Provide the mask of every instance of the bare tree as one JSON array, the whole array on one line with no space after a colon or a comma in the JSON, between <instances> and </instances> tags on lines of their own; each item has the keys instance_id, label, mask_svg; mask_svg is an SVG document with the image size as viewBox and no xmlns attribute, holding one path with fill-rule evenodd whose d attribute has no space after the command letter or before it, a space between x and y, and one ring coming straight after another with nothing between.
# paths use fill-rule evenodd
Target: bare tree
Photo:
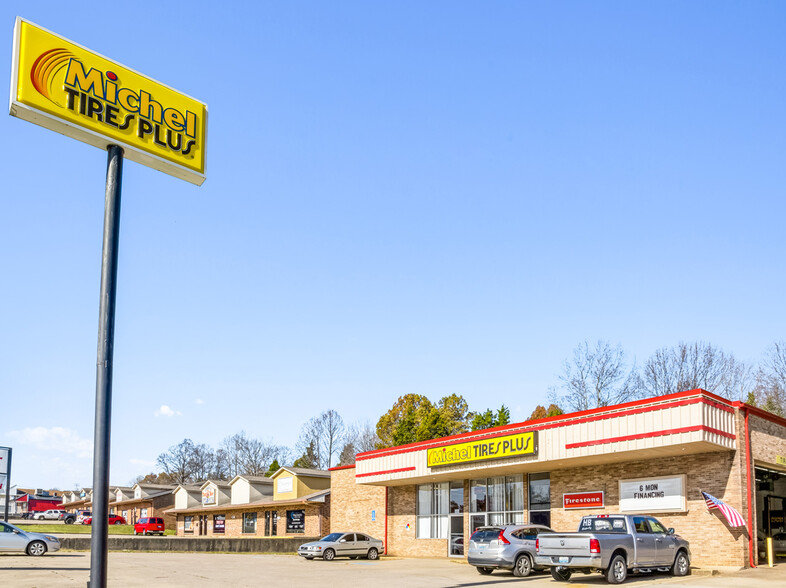
<instances>
[{"instance_id":1,"label":"bare tree","mask_svg":"<svg viewBox=\"0 0 786 588\"><path fill-rule=\"evenodd\" d=\"M700 388L728 397L736 399L745 398L752 387L753 380L750 367L713 345L701 342L688 344L681 342L675 347L658 349L645 363L639 383L643 396L658 396Z\"/></svg>"},{"instance_id":2,"label":"bare tree","mask_svg":"<svg viewBox=\"0 0 786 588\"><path fill-rule=\"evenodd\" d=\"M341 417L337 412L331 409L323 412L319 415L310 419L303 425L297 448L304 453L310 451L313 455L314 460L319 464L319 468L325 469L332 466L334 456L341 451L344 437L345 426Z\"/></svg>"},{"instance_id":3,"label":"bare tree","mask_svg":"<svg viewBox=\"0 0 786 588\"><path fill-rule=\"evenodd\" d=\"M215 472L216 458L214 451L206 444L194 445L191 461L192 474L195 481L203 481L214 476Z\"/></svg>"},{"instance_id":4,"label":"bare tree","mask_svg":"<svg viewBox=\"0 0 786 588\"><path fill-rule=\"evenodd\" d=\"M786 416L786 341L778 341L767 350L762 364L755 377L755 387L748 397L746 401L781 416Z\"/></svg>"},{"instance_id":5,"label":"bare tree","mask_svg":"<svg viewBox=\"0 0 786 588\"><path fill-rule=\"evenodd\" d=\"M599 340L593 347L586 341L574 349L573 358L565 362L563 372L559 378L562 383L552 394L554 400L574 411L586 410L620 403L636 398L639 393L635 384L635 366L628 372L626 365L625 355L621 346L612 347L608 342Z\"/></svg>"},{"instance_id":6,"label":"bare tree","mask_svg":"<svg viewBox=\"0 0 786 588\"><path fill-rule=\"evenodd\" d=\"M184 439L181 443L170 447L167 452L159 455L157 459L158 465L170 476L174 479L175 483L182 484L193 481L194 477L194 462L195 444L189 439Z\"/></svg>"},{"instance_id":7,"label":"bare tree","mask_svg":"<svg viewBox=\"0 0 786 588\"><path fill-rule=\"evenodd\" d=\"M271 441L264 441L249 436L242 430L241 432L226 438L222 442L222 450L225 456L227 475L230 479L235 476L241 474L256 476L264 476L274 459L285 459L287 454L287 448L275 444Z\"/></svg>"},{"instance_id":8,"label":"bare tree","mask_svg":"<svg viewBox=\"0 0 786 588\"><path fill-rule=\"evenodd\" d=\"M369 421L365 421L352 424L347 427L343 442L343 446L339 456L339 465L345 465L354 464L356 454L376 449L379 439L374 428Z\"/></svg>"}]
</instances>

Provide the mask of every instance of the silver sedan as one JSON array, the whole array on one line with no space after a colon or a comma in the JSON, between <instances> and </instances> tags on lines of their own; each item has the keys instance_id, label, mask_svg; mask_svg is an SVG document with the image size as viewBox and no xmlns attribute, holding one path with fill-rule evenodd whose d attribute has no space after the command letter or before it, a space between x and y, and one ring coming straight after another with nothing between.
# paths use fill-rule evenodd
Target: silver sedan
<instances>
[{"instance_id":1,"label":"silver sedan","mask_svg":"<svg viewBox=\"0 0 786 588\"><path fill-rule=\"evenodd\" d=\"M60 542L57 537L50 535L25 531L15 526L5 522L0 522L0 552L24 552L32 556L38 556L42 555L48 551L54 552L60 549Z\"/></svg>"},{"instance_id":2,"label":"silver sedan","mask_svg":"<svg viewBox=\"0 0 786 588\"><path fill-rule=\"evenodd\" d=\"M345 556L355 559L359 557L364 557L370 560L376 560L383 549L383 542L362 533L332 533L319 540L301 545L298 550L299 555L309 560L320 557L327 561L332 560L336 557Z\"/></svg>"}]
</instances>

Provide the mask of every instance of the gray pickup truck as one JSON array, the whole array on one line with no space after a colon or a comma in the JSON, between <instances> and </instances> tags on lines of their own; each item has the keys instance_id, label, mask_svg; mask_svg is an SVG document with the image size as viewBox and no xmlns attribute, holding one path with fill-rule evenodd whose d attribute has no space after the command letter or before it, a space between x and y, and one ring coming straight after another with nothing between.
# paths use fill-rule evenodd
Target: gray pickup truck
<instances>
[{"instance_id":1,"label":"gray pickup truck","mask_svg":"<svg viewBox=\"0 0 786 588\"><path fill-rule=\"evenodd\" d=\"M688 542L674 533L673 529L667 529L654 517L643 515L597 515L583 517L576 533L551 533L539 534L536 544L536 565L549 567L553 578L558 581L567 582L573 572L591 573L598 572L603 573L609 583L618 584L625 581L629 571L638 572L667 571L676 576L686 576L690 570L690 552Z\"/></svg>"}]
</instances>

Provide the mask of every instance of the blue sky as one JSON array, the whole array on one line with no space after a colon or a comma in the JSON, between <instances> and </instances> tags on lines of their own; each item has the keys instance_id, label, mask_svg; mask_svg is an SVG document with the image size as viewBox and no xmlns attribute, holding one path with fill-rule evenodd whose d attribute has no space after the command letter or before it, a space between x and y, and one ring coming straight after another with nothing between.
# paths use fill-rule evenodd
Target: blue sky
<instances>
[{"instance_id":1,"label":"blue sky","mask_svg":"<svg viewBox=\"0 0 786 588\"><path fill-rule=\"evenodd\" d=\"M0 6L0 31L5 31L5 80L10 79L12 31L17 14L208 103L207 182L200 188L128 161L124 169L115 353L111 483L122 484L153 469L157 455L186 437L212 446L239 430L292 447L302 423L324 409L336 409L347 422L377 419L402 394L463 395L475 411L506 404L520 421L542 402L573 348L584 339L617 342L640 364L656 349L695 339L710 342L746 361L757 361L772 342L783 338L786 100L786 5L775 2L147 2L80 9L73 4L29 0ZM0 117L0 272L0 399L0 444L15 447L13 483L41 487L91 486L96 343L106 153L10 116Z\"/></svg>"}]
</instances>

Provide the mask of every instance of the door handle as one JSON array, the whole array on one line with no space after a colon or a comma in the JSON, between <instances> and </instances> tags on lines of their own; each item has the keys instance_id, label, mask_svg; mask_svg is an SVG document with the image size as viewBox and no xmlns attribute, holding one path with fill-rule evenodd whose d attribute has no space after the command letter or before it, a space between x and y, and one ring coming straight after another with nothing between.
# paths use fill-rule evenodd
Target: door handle
<instances>
[{"instance_id":1,"label":"door handle","mask_svg":"<svg viewBox=\"0 0 786 588\"><path fill-rule=\"evenodd\" d=\"M643 540L642 538L638 538L637 536L637 541L640 542L644 541Z\"/></svg>"}]
</instances>

